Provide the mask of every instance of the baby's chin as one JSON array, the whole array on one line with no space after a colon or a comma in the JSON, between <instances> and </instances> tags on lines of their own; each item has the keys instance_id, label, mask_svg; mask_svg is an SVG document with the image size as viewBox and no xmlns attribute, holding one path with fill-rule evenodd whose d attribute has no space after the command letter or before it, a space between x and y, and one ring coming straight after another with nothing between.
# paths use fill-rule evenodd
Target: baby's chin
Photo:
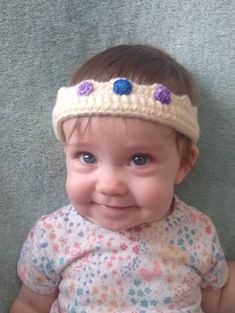
<instances>
[{"instance_id":1,"label":"baby's chin","mask_svg":"<svg viewBox=\"0 0 235 313\"><path fill-rule=\"evenodd\" d=\"M79 210L78 209L78 213L84 217L85 219L94 224L99 225L105 229L110 231L117 232L121 232L129 230L132 228L142 225L147 224L158 222L163 219L168 215L170 211L167 212L167 213L160 217L161 218L152 215L144 214L138 216L138 213L133 219L133 214L129 214L122 216L118 214L111 216L110 215L96 216L89 214L85 214Z\"/></svg>"},{"instance_id":2,"label":"baby's chin","mask_svg":"<svg viewBox=\"0 0 235 313\"><path fill-rule=\"evenodd\" d=\"M86 219L92 223L95 224L102 226L104 229L115 232L121 232L125 231L144 223L137 223L139 222L133 223L135 222L129 223L128 223L125 221L115 221L111 222L99 221L92 217L82 216Z\"/></svg>"},{"instance_id":3,"label":"baby's chin","mask_svg":"<svg viewBox=\"0 0 235 313\"><path fill-rule=\"evenodd\" d=\"M97 221L93 219L89 220L93 223L97 224L103 227L104 229L115 232L122 232L127 230L137 225L138 224L131 223L133 224L127 223L129 224L122 222L117 222L115 221L112 223L109 222L109 223Z\"/></svg>"},{"instance_id":4,"label":"baby's chin","mask_svg":"<svg viewBox=\"0 0 235 313\"><path fill-rule=\"evenodd\" d=\"M89 221L95 224L102 226L104 229L115 232L122 232L130 230L133 228L143 225L151 224L152 223L156 222L155 220L151 220L143 222L133 222L128 223L125 221L126 222L115 221L112 223L108 222L108 223L97 221L95 219L86 217Z\"/></svg>"}]
</instances>

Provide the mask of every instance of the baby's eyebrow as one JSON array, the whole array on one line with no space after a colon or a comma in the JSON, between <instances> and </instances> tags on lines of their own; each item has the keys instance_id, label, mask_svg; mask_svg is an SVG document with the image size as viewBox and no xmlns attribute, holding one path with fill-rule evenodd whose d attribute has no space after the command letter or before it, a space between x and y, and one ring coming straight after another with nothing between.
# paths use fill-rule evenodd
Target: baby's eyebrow
<instances>
[{"instance_id":1,"label":"baby's eyebrow","mask_svg":"<svg viewBox=\"0 0 235 313\"><path fill-rule=\"evenodd\" d=\"M66 146L68 146L72 148L85 148L94 147L98 146L93 142L92 144L90 141L80 141L82 142L78 141L80 142L68 142L67 141Z\"/></svg>"},{"instance_id":2,"label":"baby's eyebrow","mask_svg":"<svg viewBox=\"0 0 235 313\"><path fill-rule=\"evenodd\" d=\"M138 144L132 143L126 143L123 149L126 149L128 151L146 151L146 152L151 151L163 150L165 146L164 144L161 144L153 142L151 142L153 143L147 142Z\"/></svg>"}]
</instances>

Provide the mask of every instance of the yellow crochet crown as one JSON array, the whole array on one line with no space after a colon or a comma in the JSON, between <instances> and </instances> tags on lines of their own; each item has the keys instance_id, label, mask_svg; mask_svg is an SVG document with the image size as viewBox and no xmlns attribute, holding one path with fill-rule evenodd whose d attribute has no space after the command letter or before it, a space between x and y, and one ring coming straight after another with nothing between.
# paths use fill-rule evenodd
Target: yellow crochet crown
<instances>
[{"instance_id":1,"label":"yellow crochet crown","mask_svg":"<svg viewBox=\"0 0 235 313\"><path fill-rule=\"evenodd\" d=\"M160 123L171 127L188 137L194 142L197 142L200 133L197 116L197 108L192 106L189 97L186 95L179 96L169 91L166 86L157 84L149 85L139 85L125 78L118 78L105 82L98 82L91 80L82 81L78 85L70 87L63 87L59 89L57 96L56 104L53 110L53 125L55 133L58 139L64 142L65 139L62 125L64 121L70 118L76 117L105 115L138 118Z\"/></svg>"}]
</instances>

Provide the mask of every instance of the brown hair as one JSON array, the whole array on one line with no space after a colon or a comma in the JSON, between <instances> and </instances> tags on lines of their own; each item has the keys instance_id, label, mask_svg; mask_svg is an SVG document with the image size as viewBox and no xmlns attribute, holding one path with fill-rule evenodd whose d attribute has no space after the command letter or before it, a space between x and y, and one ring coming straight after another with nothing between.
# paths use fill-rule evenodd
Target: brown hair
<instances>
[{"instance_id":1,"label":"brown hair","mask_svg":"<svg viewBox=\"0 0 235 313\"><path fill-rule=\"evenodd\" d=\"M156 83L166 85L174 94L181 95L185 94L189 96L194 106L196 103L196 91L195 84L190 73L170 55L158 48L146 45L126 45L117 46L107 49L93 57L83 64L74 74L69 83L69 87L76 84L83 80L90 79L102 82L119 77L124 77L129 79L136 83L150 85Z\"/></svg>"},{"instance_id":2,"label":"brown hair","mask_svg":"<svg viewBox=\"0 0 235 313\"><path fill-rule=\"evenodd\" d=\"M162 84L168 87L170 91L178 95L188 95L191 101L192 105L196 106L196 89L194 81L190 73L170 55L159 48L146 45L137 44L137 45L125 44L112 47L107 49L91 58L87 61L73 74L72 78L69 82L69 86L75 85L83 80L89 79L104 82L114 78L121 77L127 78L138 84L150 85L155 83ZM176 134L176 140L178 151L183 144L183 153L182 151L183 162L187 162L191 164L190 155L190 151L192 144L191 140L178 132ZM76 128L76 122L71 132Z\"/></svg>"}]
</instances>

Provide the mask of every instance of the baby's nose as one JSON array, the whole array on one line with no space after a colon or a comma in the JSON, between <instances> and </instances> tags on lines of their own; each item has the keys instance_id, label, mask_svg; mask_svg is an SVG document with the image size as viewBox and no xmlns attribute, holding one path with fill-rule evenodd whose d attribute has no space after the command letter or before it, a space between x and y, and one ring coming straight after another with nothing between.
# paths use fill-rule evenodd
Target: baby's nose
<instances>
[{"instance_id":1,"label":"baby's nose","mask_svg":"<svg viewBox=\"0 0 235 313\"><path fill-rule=\"evenodd\" d=\"M128 192L128 187L126 183L124 178L120 172L116 172L112 170L112 171L107 172L105 173L101 173L96 185L96 191L102 194L107 195L124 195Z\"/></svg>"}]
</instances>

